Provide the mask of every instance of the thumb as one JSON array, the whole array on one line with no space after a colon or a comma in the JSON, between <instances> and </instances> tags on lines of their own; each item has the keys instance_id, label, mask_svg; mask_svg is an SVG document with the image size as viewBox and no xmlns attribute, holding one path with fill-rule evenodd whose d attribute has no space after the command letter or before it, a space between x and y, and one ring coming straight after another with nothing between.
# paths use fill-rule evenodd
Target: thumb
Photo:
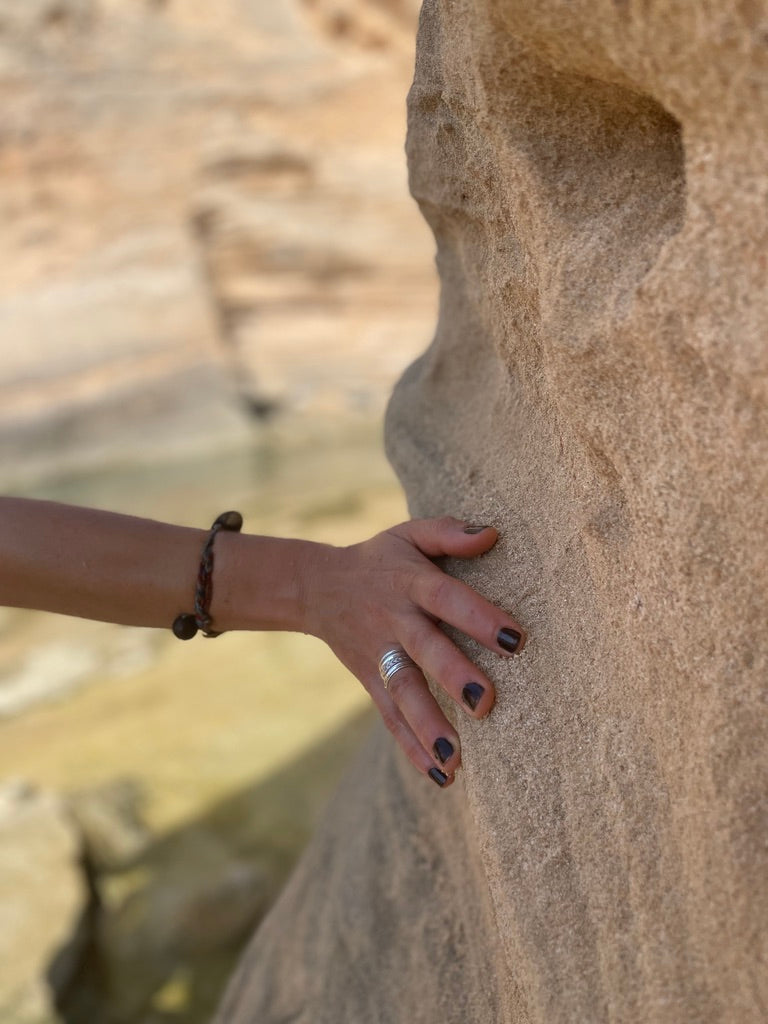
<instances>
[{"instance_id":1,"label":"thumb","mask_svg":"<svg viewBox=\"0 0 768 1024\"><path fill-rule=\"evenodd\" d=\"M480 526L450 517L411 520L390 529L389 533L407 540L429 558L444 556L463 557L474 557L491 549L498 539L498 531L490 526Z\"/></svg>"}]
</instances>

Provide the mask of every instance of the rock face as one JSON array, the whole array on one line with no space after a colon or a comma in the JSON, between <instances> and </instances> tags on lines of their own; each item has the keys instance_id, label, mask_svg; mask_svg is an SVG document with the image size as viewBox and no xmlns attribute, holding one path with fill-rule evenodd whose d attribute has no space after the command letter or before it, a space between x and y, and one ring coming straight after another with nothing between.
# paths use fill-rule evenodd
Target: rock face
<instances>
[{"instance_id":1,"label":"rock face","mask_svg":"<svg viewBox=\"0 0 768 1024\"><path fill-rule=\"evenodd\" d=\"M509 663L458 638L497 683L497 708L483 724L459 720L464 766L461 784L443 794L410 771L380 732L350 775L293 881L255 939L219 1013L219 1024L257 1021L560 1024L610 1022L758 1024L768 1007L768 738L767 721L768 443L766 256L768 249L768 5L763 2L660 3L631 0L427 0L422 11L408 144L412 189L437 238L442 297L436 340L398 385L388 413L388 447L416 515L447 513L497 525L503 535L495 550L474 564L449 567L526 623L531 637L523 656Z\"/></svg>"},{"instance_id":2,"label":"rock face","mask_svg":"<svg viewBox=\"0 0 768 1024\"><path fill-rule=\"evenodd\" d=\"M411 72L416 0L349 0L344 5L326 0L223 0L212 5L198 0L0 0L0 96L5 112L0 140L0 213L2 217L0 311L4 356L0 374L0 459L5 480L108 462L247 443L253 430L249 413L274 409L379 416L393 381L428 338L435 287L429 236L408 196L402 152L403 102Z\"/></svg>"}]
</instances>

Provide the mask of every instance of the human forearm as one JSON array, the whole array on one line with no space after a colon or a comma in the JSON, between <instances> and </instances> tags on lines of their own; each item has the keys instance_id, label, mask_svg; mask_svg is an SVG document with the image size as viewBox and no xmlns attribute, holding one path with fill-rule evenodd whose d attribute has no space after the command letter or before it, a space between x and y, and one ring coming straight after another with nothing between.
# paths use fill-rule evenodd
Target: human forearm
<instances>
[{"instance_id":1,"label":"human forearm","mask_svg":"<svg viewBox=\"0 0 768 1024\"><path fill-rule=\"evenodd\" d=\"M494 529L444 518L406 522L351 547L334 547L306 541L244 535L224 525L213 537L212 593L196 624L212 631L277 629L307 632L322 638L366 687L396 739L416 767L442 786L450 783L460 762L459 736L429 689L428 678L475 720L488 715L496 698L493 683L449 638L439 624L449 625L501 656L522 651L526 634L513 618L464 584L443 573L433 561L442 557L475 558L492 549L498 536ZM0 603L125 624L170 628L178 615L193 613L198 572L210 532L105 512L24 499L0 498Z\"/></svg>"},{"instance_id":2,"label":"human forearm","mask_svg":"<svg viewBox=\"0 0 768 1024\"><path fill-rule=\"evenodd\" d=\"M16 498L0 498L0 603L125 624L169 628L179 612L192 610L195 581L207 532L134 517L52 503ZM212 610L215 629L302 629L301 613L303 589L300 570L308 568L308 549L321 547L306 542L220 533L214 544L215 564Z\"/></svg>"}]
</instances>

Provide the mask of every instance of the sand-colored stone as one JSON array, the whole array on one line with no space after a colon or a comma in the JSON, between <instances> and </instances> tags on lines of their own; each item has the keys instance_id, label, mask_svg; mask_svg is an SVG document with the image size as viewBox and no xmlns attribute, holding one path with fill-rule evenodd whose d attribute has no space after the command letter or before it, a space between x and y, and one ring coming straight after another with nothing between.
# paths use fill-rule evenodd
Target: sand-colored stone
<instances>
[{"instance_id":1,"label":"sand-colored stone","mask_svg":"<svg viewBox=\"0 0 768 1024\"><path fill-rule=\"evenodd\" d=\"M435 293L429 234L409 198L402 149L404 100L410 78L417 0L314 0L23 0L0 0L0 102L4 108L0 158L0 262L4 268L0 285L0 461L5 489L48 472L246 444L254 431L251 412L274 406L287 414L379 417L392 383L429 337Z\"/></svg>"},{"instance_id":2,"label":"sand-colored stone","mask_svg":"<svg viewBox=\"0 0 768 1024\"><path fill-rule=\"evenodd\" d=\"M427 0L422 13L408 144L412 189L435 233L443 288L437 338L399 384L388 411L388 446L416 516L447 512L500 527L497 549L474 564L449 567L526 623L531 637L524 655L511 663L461 641L498 685L498 706L483 724L458 716L465 766L460 784L443 794L410 771L380 732L352 772L291 885L256 937L223 1003L216 1024L374 1024L759 1024L768 1014L768 737L767 725L768 439L766 260L768 249L768 5L760 0L696 3L620 0Z\"/></svg>"}]
</instances>

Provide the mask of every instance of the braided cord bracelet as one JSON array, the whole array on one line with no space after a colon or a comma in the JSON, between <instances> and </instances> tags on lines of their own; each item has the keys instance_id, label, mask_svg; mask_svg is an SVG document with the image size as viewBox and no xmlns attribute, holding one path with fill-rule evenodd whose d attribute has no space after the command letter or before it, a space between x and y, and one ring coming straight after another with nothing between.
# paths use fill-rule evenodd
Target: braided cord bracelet
<instances>
[{"instance_id":1,"label":"braided cord bracelet","mask_svg":"<svg viewBox=\"0 0 768 1024\"><path fill-rule=\"evenodd\" d=\"M212 622L210 610L213 593L214 543L219 530L239 532L243 524L243 517L239 512L229 511L219 515L214 522L202 551L196 584L194 599L194 613L182 613L177 616L172 625L173 635L182 640L192 639L200 629L206 638L214 638L222 634L211 628Z\"/></svg>"}]
</instances>

